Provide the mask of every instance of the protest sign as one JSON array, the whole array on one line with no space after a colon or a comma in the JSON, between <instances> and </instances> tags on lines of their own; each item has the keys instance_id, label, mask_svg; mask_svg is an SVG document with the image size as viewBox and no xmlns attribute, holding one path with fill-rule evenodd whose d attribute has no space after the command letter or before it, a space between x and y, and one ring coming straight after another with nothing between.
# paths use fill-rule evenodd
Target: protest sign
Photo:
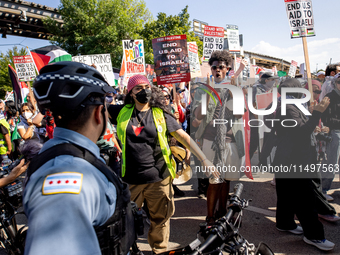
<instances>
[{"instance_id":1,"label":"protest sign","mask_svg":"<svg viewBox=\"0 0 340 255\"><path fill-rule=\"evenodd\" d=\"M297 38L304 37L315 36L314 25L312 5L312 0L285 0L286 10L289 23L291 31L291 38Z\"/></svg>"},{"instance_id":2,"label":"protest sign","mask_svg":"<svg viewBox=\"0 0 340 255\"><path fill-rule=\"evenodd\" d=\"M288 74L289 77L294 78L296 74L296 71L298 63L296 61L292 60L291 63L290 68Z\"/></svg>"},{"instance_id":3,"label":"protest sign","mask_svg":"<svg viewBox=\"0 0 340 255\"><path fill-rule=\"evenodd\" d=\"M188 46L189 62L191 77L192 78L201 76L200 64L198 54L198 48L196 44L196 42L188 42Z\"/></svg>"},{"instance_id":4,"label":"protest sign","mask_svg":"<svg viewBox=\"0 0 340 255\"><path fill-rule=\"evenodd\" d=\"M311 94L310 102L313 102L313 92L311 78L311 73L310 68L309 57L306 37L315 36L314 25L313 13L312 8L312 0L284 0L286 8L287 15L291 31L291 38L302 38L303 47L308 81L308 87Z\"/></svg>"},{"instance_id":5,"label":"protest sign","mask_svg":"<svg viewBox=\"0 0 340 255\"><path fill-rule=\"evenodd\" d=\"M9 92L6 92L5 101L5 102L8 101L15 101L14 96L14 95L13 91Z\"/></svg>"},{"instance_id":6,"label":"protest sign","mask_svg":"<svg viewBox=\"0 0 340 255\"><path fill-rule=\"evenodd\" d=\"M174 35L158 38L152 39L153 50L154 54L155 70L157 78L157 84L160 85L169 83L173 83L186 82L190 81L190 73L188 53L186 35Z\"/></svg>"},{"instance_id":7,"label":"protest sign","mask_svg":"<svg viewBox=\"0 0 340 255\"><path fill-rule=\"evenodd\" d=\"M272 68L272 73L275 75L273 76L277 76L277 67L275 66L273 67Z\"/></svg>"},{"instance_id":8,"label":"protest sign","mask_svg":"<svg viewBox=\"0 0 340 255\"><path fill-rule=\"evenodd\" d=\"M86 64L92 66L90 65L95 65L96 69L103 75L105 79L109 84L111 86L115 86L115 79L112 67L112 64L110 54L95 54L93 55L86 55L74 56L72 57L72 61Z\"/></svg>"},{"instance_id":9,"label":"protest sign","mask_svg":"<svg viewBox=\"0 0 340 255\"><path fill-rule=\"evenodd\" d=\"M240 48L239 35L238 26L234 25L226 25L227 31L227 36L228 42L229 52L233 53L237 53L240 52Z\"/></svg>"},{"instance_id":10,"label":"protest sign","mask_svg":"<svg viewBox=\"0 0 340 255\"><path fill-rule=\"evenodd\" d=\"M247 81L250 77L250 67L251 67L250 63L250 59L248 56L243 59L247 62L245 63L247 63L242 71L242 77L243 81Z\"/></svg>"},{"instance_id":11,"label":"protest sign","mask_svg":"<svg viewBox=\"0 0 340 255\"><path fill-rule=\"evenodd\" d=\"M271 92L267 93L259 94L256 95L256 99L257 109L265 109L272 103L273 97L273 93Z\"/></svg>"},{"instance_id":12,"label":"protest sign","mask_svg":"<svg viewBox=\"0 0 340 255\"><path fill-rule=\"evenodd\" d=\"M123 55L125 63L125 68L126 74L129 78L130 77L134 75L139 74L145 75L145 64L144 53L143 40L123 40Z\"/></svg>"},{"instance_id":13,"label":"protest sign","mask_svg":"<svg viewBox=\"0 0 340 255\"><path fill-rule=\"evenodd\" d=\"M217 50L222 51L224 47L224 29L223 27L205 26L204 29L203 49L203 53L204 61L208 61L212 53L213 52Z\"/></svg>"},{"instance_id":14,"label":"protest sign","mask_svg":"<svg viewBox=\"0 0 340 255\"><path fill-rule=\"evenodd\" d=\"M28 56L13 56L13 60L16 71L17 72L18 80L22 82L23 81L31 81L35 79L36 75L35 71L35 67L32 59L30 55L26 55Z\"/></svg>"},{"instance_id":15,"label":"protest sign","mask_svg":"<svg viewBox=\"0 0 340 255\"><path fill-rule=\"evenodd\" d=\"M154 69L154 65L148 64L146 64L146 76L148 79L151 85L152 84L154 83L152 82L157 82L156 74L155 73Z\"/></svg>"}]
</instances>

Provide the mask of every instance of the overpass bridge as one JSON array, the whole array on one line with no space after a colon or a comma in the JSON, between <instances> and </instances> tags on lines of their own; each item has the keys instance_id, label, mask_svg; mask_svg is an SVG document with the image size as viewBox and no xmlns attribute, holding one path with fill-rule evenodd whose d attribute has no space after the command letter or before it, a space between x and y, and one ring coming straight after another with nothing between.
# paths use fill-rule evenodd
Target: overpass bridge
<instances>
[{"instance_id":1,"label":"overpass bridge","mask_svg":"<svg viewBox=\"0 0 340 255\"><path fill-rule=\"evenodd\" d=\"M58 13L58 9L49 7L48 6L20 0L0 0L0 33L2 38L6 38L8 35L12 35L32 38L39 39L49 40L52 34L44 28L42 20L47 17L53 18L60 24L60 28L62 28L63 22L61 15Z\"/></svg>"}]
</instances>

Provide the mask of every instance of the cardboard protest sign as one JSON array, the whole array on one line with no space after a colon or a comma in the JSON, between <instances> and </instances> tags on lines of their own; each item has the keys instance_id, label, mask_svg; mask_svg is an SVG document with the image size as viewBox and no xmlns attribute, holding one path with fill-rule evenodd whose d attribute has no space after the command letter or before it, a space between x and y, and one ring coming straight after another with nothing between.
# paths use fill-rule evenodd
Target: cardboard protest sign
<instances>
[{"instance_id":1,"label":"cardboard protest sign","mask_svg":"<svg viewBox=\"0 0 340 255\"><path fill-rule=\"evenodd\" d=\"M204 61L208 61L212 53L213 52L217 50L222 51L224 47L224 29L223 27L205 26L204 29L203 49L203 53Z\"/></svg>"},{"instance_id":2,"label":"cardboard protest sign","mask_svg":"<svg viewBox=\"0 0 340 255\"><path fill-rule=\"evenodd\" d=\"M234 25L228 25L226 26L227 30L227 36L228 42L229 52L233 53L237 53L240 52L240 48L239 35L238 26Z\"/></svg>"},{"instance_id":3,"label":"cardboard protest sign","mask_svg":"<svg viewBox=\"0 0 340 255\"><path fill-rule=\"evenodd\" d=\"M314 25L313 13L312 6L312 0L285 0L286 10L289 23L291 31L291 38L297 38L304 37L315 36Z\"/></svg>"},{"instance_id":4,"label":"cardboard protest sign","mask_svg":"<svg viewBox=\"0 0 340 255\"><path fill-rule=\"evenodd\" d=\"M103 75L105 79L109 84L111 86L115 86L115 80L114 73L112 68L112 64L110 54L96 54L92 55L86 55L76 56L72 57L72 61L86 64L92 66L90 65L95 65L96 69Z\"/></svg>"},{"instance_id":5,"label":"cardboard protest sign","mask_svg":"<svg viewBox=\"0 0 340 255\"><path fill-rule=\"evenodd\" d=\"M198 48L196 44L196 42L188 42L188 47L189 61L191 77L192 78L201 76L201 72L199 59L198 54Z\"/></svg>"},{"instance_id":6,"label":"cardboard protest sign","mask_svg":"<svg viewBox=\"0 0 340 255\"><path fill-rule=\"evenodd\" d=\"M123 40L123 55L125 63L125 68L126 74L129 78L130 77L134 75L139 74L145 75L145 66L144 51L143 40Z\"/></svg>"},{"instance_id":7,"label":"cardboard protest sign","mask_svg":"<svg viewBox=\"0 0 340 255\"><path fill-rule=\"evenodd\" d=\"M148 64L146 64L146 76L148 79L151 85L153 82L157 82L156 74L154 70L154 65Z\"/></svg>"},{"instance_id":8,"label":"cardboard protest sign","mask_svg":"<svg viewBox=\"0 0 340 255\"><path fill-rule=\"evenodd\" d=\"M272 92L268 92L270 93L258 94L256 95L256 99L257 109L266 109L272 102L273 98L273 94Z\"/></svg>"},{"instance_id":9,"label":"cardboard protest sign","mask_svg":"<svg viewBox=\"0 0 340 255\"><path fill-rule=\"evenodd\" d=\"M155 70L157 78L157 84L160 85L169 83L173 83L186 82L190 81L190 73L188 51L187 46L186 35L172 35L174 36L169 36L158 38L152 40L153 50L154 54Z\"/></svg>"},{"instance_id":10,"label":"cardboard protest sign","mask_svg":"<svg viewBox=\"0 0 340 255\"><path fill-rule=\"evenodd\" d=\"M290 68L288 74L289 77L294 78L296 74L296 71L298 63L296 61L292 60L291 63Z\"/></svg>"},{"instance_id":11,"label":"cardboard protest sign","mask_svg":"<svg viewBox=\"0 0 340 255\"><path fill-rule=\"evenodd\" d=\"M250 59L249 57L245 57L244 59L247 63L243 70L242 71L242 77L243 81L247 81L250 77L250 67L251 67L250 63Z\"/></svg>"},{"instance_id":12,"label":"cardboard protest sign","mask_svg":"<svg viewBox=\"0 0 340 255\"><path fill-rule=\"evenodd\" d=\"M32 59L30 55L26 55L28 56L13 56L13 60L16 71L17 72L18 80L22 82L23 81L31 81L35 79L36 75L35 71L35 67Z\"/></svg>"}]
</instances>

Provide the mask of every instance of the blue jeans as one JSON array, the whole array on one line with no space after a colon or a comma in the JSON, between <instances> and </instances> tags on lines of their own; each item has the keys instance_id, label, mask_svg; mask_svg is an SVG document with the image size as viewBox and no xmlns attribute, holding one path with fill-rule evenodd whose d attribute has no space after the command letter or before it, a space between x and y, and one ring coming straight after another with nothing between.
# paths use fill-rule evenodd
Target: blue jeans
<instances>
[{"instance_id":1,"label":"blue jeans","mask_svg":"<svg viewBox=\"0 0 340 255\"><path fill-rule=\"evenodd\" d=\"M322 164L328 164L330 167L330 169L336 169L335 164L339 164L340 146L340 130L331 130L330 134L332 138L331 142L327 144L326 150L327 160L325 158L322 162ZM325 172L321 171L322 181L322 190L324 194L331 188L331 185L335 175L335 171L327 171Z\"/></svg>"}]
</instances>

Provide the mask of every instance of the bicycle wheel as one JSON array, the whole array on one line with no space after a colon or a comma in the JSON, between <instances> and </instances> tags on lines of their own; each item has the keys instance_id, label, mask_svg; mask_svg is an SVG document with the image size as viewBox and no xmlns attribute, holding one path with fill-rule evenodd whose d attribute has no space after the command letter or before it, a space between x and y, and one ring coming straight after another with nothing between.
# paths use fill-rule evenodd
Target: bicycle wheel
<instances>
[{"instance_id":1,"label":"bicycle wheel","mask_svg":"<svg viewBox=\"0 0 340 255\"><path fill-rule=\"evenodd\" d=\"M261 241L257 249L256 250L255 255L274 255L274 253L269 247L269 246L262 242Z\"/></svg>"}]
</instances>

